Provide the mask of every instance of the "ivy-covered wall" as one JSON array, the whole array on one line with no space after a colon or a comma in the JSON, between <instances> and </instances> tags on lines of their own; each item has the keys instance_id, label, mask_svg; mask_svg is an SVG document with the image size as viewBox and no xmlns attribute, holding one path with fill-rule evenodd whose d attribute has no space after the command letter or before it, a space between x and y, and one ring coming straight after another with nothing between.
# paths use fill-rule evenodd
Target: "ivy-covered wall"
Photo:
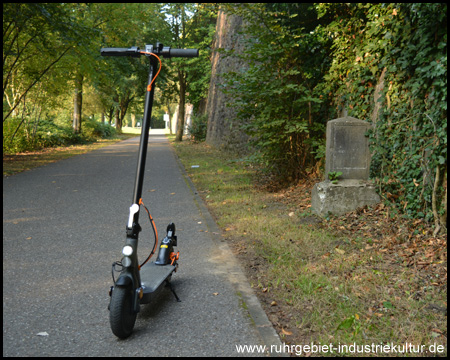
<instances>
[{"instance_id":1,"label":"ivy-covered wall","mask_svg":"<svg viewBox=\"0 0 450 360\"><path fill-rule=\"evenodd\" d=\"M278 3L274 4L231 4L225 7L226 13L238 16L244 20L234 32L246 34L239 39L244 49L239 53L225 46L222 51L225 60L244 65L226 68L221 74L222 88L226 94L226 102L218 103L233 110L225 116L227 124L240 125L240 130L250 136L252 147L252 157L281 178L298 179L317 171L324 163L325 123L344 114L374 123L374 129L370 135L373 154L371 176L384 200L390 204L393 211L414 218L434 222L436 231L446 226L447 207L447 5L443 3L319 3Z\"/></svg>"},{"instance_id":2,"label":"ivy-covered wall","mask_svg":"<svg viewBox=\"0 0 450 360\"><path fill-rule=\"evenodd\" d=\"M337 5L322 5L318 7L319 17L334 13L334 19L327 27L328 34L333 40L332 65L324 79L334 97L333 104L345 103L351 116L370 121L374 124L374 131L370 134L373 153L372 175L379 186L380 194L398 210L412 217L434 219L437 228L446 224L447 121L447 5L435 3L412 4L408 3L388 4L352 4L338 11Z\"/></svg>"}]
</instances>

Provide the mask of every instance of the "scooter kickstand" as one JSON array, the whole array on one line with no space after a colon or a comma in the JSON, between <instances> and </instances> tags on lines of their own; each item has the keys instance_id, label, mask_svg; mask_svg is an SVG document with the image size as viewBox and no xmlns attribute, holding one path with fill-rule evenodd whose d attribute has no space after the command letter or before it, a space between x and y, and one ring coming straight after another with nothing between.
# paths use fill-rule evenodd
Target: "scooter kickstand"
<instances>
[{"instance_id":1,"label":"scooter kickstand","mask_svg":"<svg viewBox=\"0 0 450 360\"><path fill-rule=\"evenodd\" d=\"M174 295L177 301L177 302L181 302L180 298L177 295L172 285L169 280L166 280L166 286L168 286L171 291Z\"/></svg>"}]
</instances>

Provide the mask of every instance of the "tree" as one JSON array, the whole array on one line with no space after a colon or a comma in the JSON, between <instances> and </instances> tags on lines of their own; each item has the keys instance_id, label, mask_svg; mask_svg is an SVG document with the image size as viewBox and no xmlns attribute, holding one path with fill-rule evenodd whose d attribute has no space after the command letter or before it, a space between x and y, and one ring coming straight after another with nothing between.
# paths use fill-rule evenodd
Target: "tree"
<instances>
[{"instance_id":1,"label":"tree","mask_svg":"<svg viewBox=\"0 0 450 360\"><path fill-rule=\"evenodd\" d=\"M44 78L74 46L76 42L80 39L78 35L80 28L78 24L71 21L73 18L68 5L53 3L48 4L16 3L3 3L3 98L9 109L4 112L3 122L12 114L17 115L17 108L35 86L41 82Z\"/></svg>"},{"instance_id":2,"label":"tree","mask_svg":"<svg viewBox=\"0 0 450 360\"><path fill-rule=\"evenodd\" d=\"M148 59L142 59L123 57L111 57L107 59L99 58L96 70L95 86L103 95L105 109L106 113L114 114L117 131L121 130L123 120L129 108L133 106L134 102L143 102L148 72ZM138 46L142 48L144 44L154 44L158 41L163 42L167 39L168 29L161 10L161 4L152 3L148 4L140 3L136 4L116 4L109 18L127 19L127 21L110 21L102 24L103 40L100 47L125 47ZM158 78L158 83L164 80L165 76L162 72Z\"/></svg>"},{"instance_id":3,"label":"tree","mask_svg":"<svg viewBox=\"0 0 450 360\"><path fill-rule=\"evenodd\" d=\"M175 48L200 48L203 50L200 58L196 59L192 59L176 58L172 60L173 66L175 70L178 82L178 96L179 100L178 107L178 120L176 137L176 141L182 141L182 137L184 129L185 109L187 94L198 104L202 98L206 98L206 88L209 83L210 66L208 54L210 50L214 25L217 14L217 7L212 4L169 4L164 7L167 21L169 23L172 36L171 42L171 46Z\"/></svg>"},{"instance_id":4,"label":"tree","mask_svg":"<svg viewBox=\"0 0 450 360\"><path fill-rule=\"evenodd\" d=\"M81 133L82 110L82 100L83 86L83 82L84 76L80 73L76 73L74 81L75 85L74 92L74 108L73 123L73 127L74 133Z\"/></svg>"},{"instance_id":5,"label":"tree","mask_svg":"<svg viewBox=\"0 0 450 360\"><path fill-rule=\"evenodd\" d=\"M168 19L162 10L163 4L77 3L24 4L20 3L5 3L3 18L3 115L9 137L26 135L26 143L31 125L33 134L38 133L39 121L43 118L64 127L73 126L73 139L82 139L83 104L86 99L85 89L95 88L97 101L101 103L104 112L111 121L114 117L119 132L128 109L142 107L148 71L148 58L101 58L99 51L101 47L117 47L138 46L142 48L144 44L154 44L158 41L173 47L196 47L192 36L197 29L189 24L194 16L201 13L197 8L207 8L207 5L167 5L166 9L176 9L175 17ZM183 101L186 97L195 68L195 59L191 63L180 61L166 62L158 79L158 88L166 90L154 100L164 105L176 96ZM202 88L198 86L190 92L197 98ZM207 58L202 60L204 70ZM199 78L208 72L203 71ZM187 66L191 67L188 74ZM184 31L181 25L184 21ZM176 31L176 37L171 30Z\"/></svg>"},{"instance_id":6,"label":"tree","mask_svg":"<svg viewBox=\"0 0 450 360\"><path fill-rule=\"evenodd\" d=\"M261 163L280 179L294 180L307 177L311 172L316 171L317 158L324 154L324 126L327 119L327 94L320 88L321 82L330 65L329 53L330 43L322 27L318 27L317 14L312 4L303 3L275 4L257 4L226 5L225 11L238 15L244 20L243 53L239 55L232 51L223 50L227 55L240 58L245 65L225 76L227 82L224 90L232 98L230 106L235 108L243 130L250 135L254 158L258 158Z\"/></svg>"},{"instance_id":7,"label":"tree","mask_svg":"<svg viewBox=\"0 0 450 360\"><path fill-rule=\"evenodd\" d=\"M84 29L83 34L84 41L78 43L74 48L72 52L68 54L67 62L70 70L69 71L73 78L74 89L73 94L73 119L72 126L75 134L81 133L83 94L83 87L84 81L92 79L95 75L95 61L93 61L98 53L99 41L101 34L100 27L103 23L113 20L105 14L109 14L111 9L110 4L74 3L72 11L78 23L83 24Z\"/></svg>"}]
</instances>

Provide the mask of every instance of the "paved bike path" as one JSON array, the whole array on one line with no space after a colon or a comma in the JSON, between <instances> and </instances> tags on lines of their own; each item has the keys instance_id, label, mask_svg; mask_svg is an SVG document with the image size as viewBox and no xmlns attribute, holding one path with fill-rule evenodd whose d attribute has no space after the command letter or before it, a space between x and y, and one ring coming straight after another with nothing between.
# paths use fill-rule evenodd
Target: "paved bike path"
<instances>
[{"instance_id":1,"label":"paved bike path","mask_svg":"<svg viewBox=\"0 0 450 360\"><path fill-rule=\"evenodd\" d=\"M150 135L143 199L155 220L160 236L164 235L167 224L173 220L176 224L181 267L171 280L182 302L178 304L168 289L164 289L157 302L141 306L132 337L120 341L111 333L107 306L109 302L108 289L112 285L111 264L122 257L120 253L125 240L125 228L131 203L137 157L138 137L3 179L3 356L238 356L236 345L281 344L226 245L222 242L216 226L179 164L165 137ZM143 230L140 236L139 251L141 261L147 255L153 244L152 234L145 211L141 211L140 220Z\"/></svg>"}]
</instances>

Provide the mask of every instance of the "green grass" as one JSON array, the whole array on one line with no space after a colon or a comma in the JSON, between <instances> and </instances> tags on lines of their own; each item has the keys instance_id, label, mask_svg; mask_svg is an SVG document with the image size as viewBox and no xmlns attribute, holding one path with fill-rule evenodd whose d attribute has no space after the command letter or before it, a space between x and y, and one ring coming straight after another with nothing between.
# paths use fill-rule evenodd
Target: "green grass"
<instances>
[{"instance_id":1,"label":"green grass","mask_svg":"<svg viewBox=\"0 0 450 360\"><path fill-rule=\"evenodd\" d=\"M385 343L423 345L427 348L435 343L446 346L447 323L443 313L429 310L430 304L446 307L447 288L433 286L433 279L422 276L417 270L406 267L395 261L396 255L372 249L373 239L366 236L343 237L322 227L305 224L298 220L308 215L297 211L296 216L290 216L292 208L278 201L275 195L254 186L258 174L255 169L237 160L235 156L220 152L203 143L198 144L184 143L173 143L179 157L190 177L238 256L250 268L249 275L252 285L264 304L275 301L280 312L275 325L283 341L293 344L305 344L309 342L328 344L376 344ZM275 309L267 305L269 315ZM287 320L279 320L288 313ZM384 354L395 357L401 354Z\"/></svg>"}]
</instances>

